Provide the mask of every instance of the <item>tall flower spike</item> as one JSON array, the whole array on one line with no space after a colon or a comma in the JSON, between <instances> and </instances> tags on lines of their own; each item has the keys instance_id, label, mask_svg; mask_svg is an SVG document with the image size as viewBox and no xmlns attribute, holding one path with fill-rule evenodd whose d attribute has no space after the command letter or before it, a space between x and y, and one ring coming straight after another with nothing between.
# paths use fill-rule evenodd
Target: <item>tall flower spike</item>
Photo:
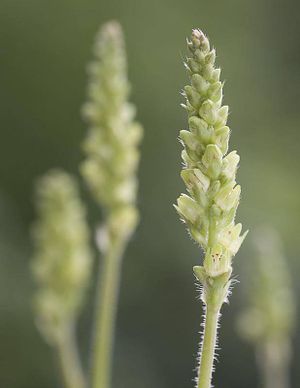
<instances>
[{"instance_id":1,"label":"tall flower spike","mask_svg":"<svg viewBox=\"0 0 300 388\"><path fill-rule=\"evenodd\" d=\"M295 300L291 285L291 279L288 266L282 251L282 245L280 237L277 232L270 227L259 227L254 235L254 241L257 251L255 259L252 264L253 270L253 277L249 286L249 306L241 315L238 322L239 333L243 337L254 345L257 357L257 363L262 379L262 385L266 388L289 388L290 384L289 372L292 349L291 339L295 326Z\"/></svg>"},{"instance_id":2,"label":"tall flower spike","mask_svg":"<svg viewBox=\"0 0 300 388\"><path fill-rule=\"evenodd\" d=\"M103 225L97 232L97 244L103 255L97 294L95 334L92 374L92 388L106 388L110 387L113 341L121 268L121 259L127 243L135 229L138 219L138 212L136 208L137 182L136 172L139 160L139 152L137 148L142 136L142 128L135 120L135 107L128 102L130 86L127 77L126 56L122 30L118 22L109 22L102 27L96 40L95 51L95 59L89 68L89 78L88 101L84 107L84 115L90 127L87 138L84 143L85 160L82 164L81 171L84 178L98 205L103 208L105 217Z\"/></svg>"},{"instance_id":3,"label":"tall flower spike","mask_svg":"<svg viewBox=\"0 0 300 388\"><path fill-rule=\"evenodd\" d=\"M139 160L139 153L137 148L142 136L142 127L134 120L135 112L135 107L127 101L130 89L127 74L126 56L122 30L118 22L109 22L102 27L97 37L94 51L96 60L89 66L89 75L88 100L83 109L83 113L90 127L89 133L83 145L86 158L81 167L82 174L98 204L104 208L108 215L110 225L109 232L111 237L117 234L126 240L135 228L138 216L135 206L137 187L136 171Z\"/></svg>"},{"instance_id":4,"label":"tall flower spike","mask_svg":"<svg viewBox=\"0 0 300 388\"><path fill-rule=\"evenodd\" d=\"M184 107L188 114L188 120L189 130L180 130L180 140L184 148L182 152L183 166L181 176L186 186L189 195L183 194L179 197L175 207L181 218L186 225L191 236L203 249L205 253L203 265L194 267L194 273L203 286L202 299L206 306L206 327L211 323L214 327L205 329L199 372L198 387L205 388L210 387L214 350L209 348L207 336L212 334L214 343L216 335L216 321L208 314L212 311L216 312L216 319L222 305L227 298L232 268L232 258L237 252L246 234L240 235L241 229L241 224L235 224L235 216L240 197L240 186L236 184L236 173L239 161L239 155L234 151L227 154L230 131L226 124L228 115L228 107L222 105L223 91L223 84L220 80L220 69L215 67L215 50L210 48L210 43L202 31L195 29L187 43L190 54L185 63L190 79L191 84L185 87L183 93L186 100Z\"/></svg>"},{"instance_id":5,"label":"tall flower spike","mask_svg":"<svg viewBox=\"0 0 300 388\"><path fill-rule=\"evenodd\" d=\"M75 322L83 301L90 276L91 264L91 254L89 246L89 232L85 217L85 209L79 198L77 185L73 178L67 174L57 170L49 173L38 182L37 191L37 203L38 219L34 225L33 232L35 251L32 263L32 271L38 286L35 297L35 308L37 325L46 340L57 349L65 379L66 387L81 388L85 385L76 351L74 333Z\"/></svg>"}]
</instances>

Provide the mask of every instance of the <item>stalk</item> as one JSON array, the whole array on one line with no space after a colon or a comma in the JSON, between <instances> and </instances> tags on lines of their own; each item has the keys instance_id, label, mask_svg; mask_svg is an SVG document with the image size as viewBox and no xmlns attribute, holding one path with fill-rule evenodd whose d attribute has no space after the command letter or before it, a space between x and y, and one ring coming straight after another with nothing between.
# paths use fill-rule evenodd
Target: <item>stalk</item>
<instances>
[{"instance_id":1,"label":"stalk","mask_svg":"<svg viewBox=\"0 0 300 388\"><path fill-rule=\"evenodd\" d=\"M199 369L198 374L199 377L198 382L198 388L203 388L210 387L211 383L215 351L217 335L217 330L219 311L215 310L213 307L208 305L206 308L205 322L205 326L201 354L201 361L199 365Z\"/></svg>"},{"instance_id":2,"label":"stalk","mask_svg":"<svg viewBox=\"0 0 300 388\"><path fill-rule=\"evenodd\" d=\"M116 318L121 272L121 267L120 263L122 254L122 250L117 246L112 249L103 257L102 268L100 272L97 286L96 305L95 309L96 315L95 320L94 349L92 371L93 374L92 383L93 388L105 388L111 386L112 355Z\"/></svg>"},{"instance_id":3,"label":"stalk","mask_svg":"<svg viewBox=\"0 0 300 388\"><path fill-rule=\"evenodd\" d=\"M290 387L290 378L289 373L290 355L285 353L287 349L290 345L286 343L279 343L279 341L274 342L270 341L269 343L265 343L260 346L260 349L257 350L258 355L257 356L260 367L261 379L264 388L286 388Z\"/></svg>"},{"instance_id":4,"label":"stalk","mask_svg":"<svg viewBox=\"0 0 300 388\"><path fill-rule=\"evenodd\" d=\"M74 328L71 324L65 332L64 336L60 338L56 345L58 358L60 366L61 371L62 379L66 388L87 388L84 374L81 365L75 339Z\"/></svg>"},{"instance_id":5,"label":"stalk","mask_svg":"<svg viewBox=\"0 0 300 388\"><path fill-rule=\"evenodd\" d=\"M188 72L191 84L184 87L183 94L186 100L183 106L188 114L188 122L189 130L180 130L180 140L183 146L182 157L184 163L181 175L189 194L182 194L178 199L175 207L182 220L186 225L191 236L201 247L205 253L203 265L194 267L194 274L202 285L202 293L201 297L206 309L206 314L197 383L197 388L210 388L212 376L217 332L218 318L223 304L227 299L231 283L232 259L239 249L246 235L241 235L242 224L235 224L235 216L239 201L241 188L236 183L236 172L239 161L239 157L234 150L227 155L230 130L226 124L228 115L228 106L222 106L223 94L223 84L220 80L220 69L215 67L216 50L210 48L210 43L201 30L193 30L191 37L187 42L190 55L186 60L185 66Z\"/></svg>"}]
</instances>

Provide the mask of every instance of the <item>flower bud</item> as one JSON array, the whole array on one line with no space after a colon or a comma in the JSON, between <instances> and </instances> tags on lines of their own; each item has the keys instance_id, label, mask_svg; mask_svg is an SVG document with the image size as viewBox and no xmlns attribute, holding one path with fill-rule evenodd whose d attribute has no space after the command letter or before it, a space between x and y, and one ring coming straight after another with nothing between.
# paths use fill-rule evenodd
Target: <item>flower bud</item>
<instances>
[{"instance_id":1,"label":"flower bud","mask_svg":"<svg viewBox=\"0 0 300 388\"><path fill-rule=\"evenodd\" d=\"M211 65L213 66L215 62L216 57L216 53L215 49L212 49L205 57L205 62L207 65Z\"/></svg>"},{"instance_id":2,"label":"flower bud","mask_svg":"<svg viewBox=\"0 0 300 388\"><path fill-rule=\"evenodd\" d=\"M228 106L224 106L220 108L217 115L218 117L216 123L216 124L218 127L222 126L222 127L226 125L227 120L228 116Z\"/></svg>"},{"instance_id":3,"label":"flower bud","mask_svg":"<svg viewBox=\"0 0 300 388\"><path fill-rule=\"evenodd\" d=\"M198 92L202 94L206 94L210 86L209 82L206 81L202 76L198 74L194 74L191 78L192 85L197 91Z\"/></svg>"},{"instance_id":4,"label":"flower bud","mask_svg":"<svg viewBox=\"0 0 300 388\"><path fill-rule=\"evenodd\" d=\"M195 135L190 132L191 131L181 130L180 133L180 138L187 147L191 150L195 151L197 148L197 141Z\"/></svg>"},{"instance_id":5,"label":"flower bud","mask_svg":"<svg viewBox=\"0 0 300 388\"><path fill-rule=\"evenodd\" d=\"M222 154L220 150L217 146L213 144L209 144L206 148L205 152L202 158L202 162L205 167L206 167L208 176L212 179L216 179L219 175L221 171L222 165Z\"/></svg>"},{"instance_id":6,"label":"flower bud","mask_svg":"<svg viewBox=\"0 0 300 388\"><path fill-rule=\"evenodd\" d=\"M198 29L194 29L192 32L191 40L195 49L198 48L200 48L203 53L205 53L209 52L210 48L209 41L202 31Z\"/></svg>"},{"instance_id":7,"label":"flower bud","mask_svg":"<svg viewBox=\"0 0 300 388\"><path fill-rule=\"evenodd\" d=\"M205 130L208 126L208 124L203 120L196 116L191 116L193 117L190 117L188 122L189 124L190 129L194 132L198 132L201 128L205 128Z\"/></svg>"},{"instance_id":8,"label":"flower bud","mask_svg":"<svg viewBox=\"0 0 300 388\"><path fill-rule=\"evenodd\" d=\"M210 87L208 93L210 99L214 102L221 102L222 96L222 86L221 82L214 82Z\"/></svg>"},{"instance_id":9,"label":"flower bud","mask_svg":"<svg viewBox=\"0 0 300 388\"><path fill-rule=\"evenodd\" d=\"M236 151L232 151L223 159L223 163L222 174L227 180L235 180L235 177L238 165L240 158Z\"/></svg>"},{"instance_id":10,"label":"flower bud","mask_svg":"<svg viewBox=\"0 0 300 388\"><path fill-rule=\"evenodd\" d=\"M234 182L231 183L223 187L215 197L215 201L218 206L224 211L228 211L231 209L236 207L239 201L241 189L239 185L238 185L233 188Z\"/></svg>"},{"instance_id":11,"label":"flower bud","mask_svg":"<svg viewBox=\"0 0 300 388\"><path fill-rule=\"evenodd\" d=\"M211 80L214 82L218 81L220 78L221 69L214 69L212 73Z\"/></svg>"},{"instance_id":12,"label":"flower bud","mask_svg":"<svg viewBox=\"0 0 300 388\"><path fill-rule=\"evenodd\" d=\"M196 109L200 106L201 100L201 98L199 94L192 86L189 85L184 88L186 96L191 105Z\"/></svg>"},{"instance_id":13,"label":"flower bud","mask_svg":"<svg viewBox=\"0 0 300 388\"><path fill-rule=\"evenodd\" d=\"M183 219L185 221L192 224L196 224L199 220L200 218L203 214L203 209L190 197L184 194L183 194L178 198L177 203L178 206L174 206L179 214Z\"/></svg>"},{"instance_id":14,"label":"flower bud","mask_svg":"<svg viewBox=\"0 0 300 388\"><path fill-rule=\"evenodd\" d=\"M221 232L220 235L219 240L222 245L229 251L231 256L235 255L239 249L242 243L248 232L246 231L241 237L240 234L242 229L242 225L240 223L235 225L230 225Z\"/></svg>"},{"instance_id":15,"label":"flower bud","mask_svg":"<svg viewBox=\"0 0 300 388\"><path fill-rule=\"evenodd\" d=\"M208 250L204 260L204 267L206 272L208 276L212 277L216 277L228 272L231 272L231 258L228 251L219 243Z\"/></svg>"},{"instance_id":16,"label":"flower bud","mask_svg":"<svg viewBox=\"0 0 300 388\"><path fill-rule=\"evenodd\" d=\"M199 111L199 116L209 124L213 125L219 118L219 114L217 109L216 108L215 103L210 100L206 100L202 105Z\"/></svg>"},{"instance_id":17,"label":"flower bud","mask_svg":"<svg viewBox=\"0 0 300 388\"><path fill-rule=\"evenodd\" d=\"M216 143L220 149L223 155L228 151L228 145L230 133L230 131L229 127L225 126L217 130L216 131Z\"/></svg>"}]
</instances>

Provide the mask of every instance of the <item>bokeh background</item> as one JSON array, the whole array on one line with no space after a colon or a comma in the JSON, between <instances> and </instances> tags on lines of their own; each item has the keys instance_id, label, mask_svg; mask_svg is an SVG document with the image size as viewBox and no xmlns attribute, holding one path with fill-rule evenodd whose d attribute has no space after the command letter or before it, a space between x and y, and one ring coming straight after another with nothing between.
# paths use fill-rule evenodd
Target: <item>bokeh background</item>
<instances>
[{"instance_id":1,"label":"bokeh background","mask_svg":"<svg viewBox=\"0 0 300 388\"><path fill-rule=\"evenodd\" d=\"M173 388L192 387L201 312L191 268L200 261L200 251L190 240L171 205L184 187L179 177L181 147L177 140L178 130L186 128L186 114L179 106L181 100L180 91L187 81L182 59L185 54L185 38L193 28L200 27L207 33L217 50L217 60L225 80L225 102L230 106L231 148L240 150L241 162L238 178L243 190L238 216L246 228L253 230L257 224L269 223L278 229L283 238L287 260L292 272L295 292L300 296L298 277L300 268L299 229L300 203L300 112L299 108L300 86L300 4L294 0L211 1L177 0L0 0L0 90L1 130L0 153L0 386L4 388L52 388L60 386L55 360L50 348L43 342L34 326L31 309L32 282L29 269L31 250L29 227L34 218L33 186L36 178L52 167L62 167L78 176L78 164L81 159L80 143L85 135L86 128L80 117L80 108L85 99L86 81L86 65L90 59L93 39L100 24L112 18L120 20L126 33L133 101L138 106L138 118L144 124L145 130L139 174L140 180L139 203L142 220L126 254L123 272L114 367L114 387ZM215 375L215 386L226 388L257 387L259 383L252 347L239 338L236 328L237 317L246 302L244 290L253 270L251 264L253 253L250 234L235 261L235 273L240 281L235 287L229 306L223 309L220 358ZM79 334L82 353L87 366L92 309L90 302L82 313ZM297 329L293 342L292 387L296 388L300 377L300 335ZM98 210L89 202L91 225L99 218ZM89 198L83 186L82 194L88 202ZM90 301L94 293L91 284Z\"/></svg>"}]
</instances>

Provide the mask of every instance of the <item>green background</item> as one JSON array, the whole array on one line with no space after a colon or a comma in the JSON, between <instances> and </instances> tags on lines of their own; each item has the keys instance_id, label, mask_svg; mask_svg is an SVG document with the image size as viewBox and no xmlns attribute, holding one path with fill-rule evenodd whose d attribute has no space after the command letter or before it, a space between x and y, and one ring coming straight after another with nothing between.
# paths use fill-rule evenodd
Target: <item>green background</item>
<instances>
[{"instance_id":1,"label":"green background","mask_svg":"<svg viewBox=\"0 0 300 388\"><path fill-rule=\"evenodd\" d=\"M298 276L300 270L299 231L300 199L299 166L300 118L299 105L300 83L300 4L294 0L211 1L173 0L97 0L0 0L0 100L1 122L0 161L0 386L4 388L52 388L60 386L54 355L35 330L31 310L31 298L33 287L29 269L31 250L29 228L34 218L33 186L36 178L52 167L61 167L76 174L81 155L80 144L85 135L86 128L80 117L80 108L85 99L86 81L86 65L90 59L93 39L100 24L112 18L120 20L125 30L129 61L129 74L132 85L132 98L138 109L138 119L143 123L145 130L139 174L140 181L139 204L142 220L125 256L117 330L117 340L114 364L114 387L171 388L192 387L201 311L191 267L200 262L201 251L190 240L171 205L184 188L179 176L181 147L177 140L179 129L186 129L186 114L180 107L180 90L188 81L182 62L186 51L185 39L196 26L204 30L217 50L217 62L222 68L222 79L226 80L224 102L230 106L231 149L238 149L241 157L238 179L242 186L242 199L237 218L251 231L262 222L274 225L282 235L288 262L292 270L295 292L300 295ZM253 270L251 263L253 252L250 233L235 261L235 273L240 281L235 287L229 306L224 306L220 339L220 355L214 382L216 387L245 388L259 386L253 348L239 338L236 328L236 320L245 302L245 288ZM80 343L86 366L88 362L92 308L90 303L83 313L80 324ZM292 387L296 387L300 377L300 335L297 329L293 342ZM89 203L91 226L101 217L97 209ZM83 187L82 194L89 202L89 197ZM94 294L90 286L90 300Z\"/></svg>"}]
</instances>

